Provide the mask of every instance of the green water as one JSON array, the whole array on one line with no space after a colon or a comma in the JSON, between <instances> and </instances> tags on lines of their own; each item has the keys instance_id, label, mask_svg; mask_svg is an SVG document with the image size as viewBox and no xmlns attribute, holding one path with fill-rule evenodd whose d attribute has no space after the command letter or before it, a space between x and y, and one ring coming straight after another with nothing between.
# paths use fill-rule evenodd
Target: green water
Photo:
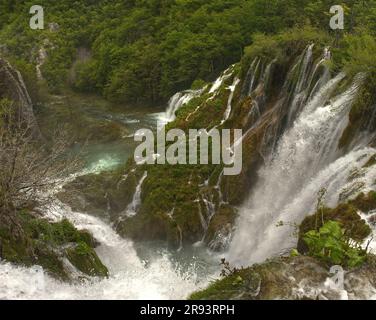
<instances>
[{"instance_id":1,"label":"green water","mask_svg":"<svg viewBox=\"0 0 376 320\"><path fill-rule=\"evenodd\" d=\"M84 163L84 169L91 172L97 172L114 169L118 166L123 164L132 156L137 144L134 140L134 134L137 130L145 128L155 130L157 127L157 121L165 123L165 107L136 107L114 104L106 101L99 97L90 95L78 95L72 92L68 92L63 95L51 96L43 103L35 107L36 111L37 117L44 135L48 139L58 127L67 127L67 130L72 137L71 151L79 153Z\"/></svg>"}]
</instances>

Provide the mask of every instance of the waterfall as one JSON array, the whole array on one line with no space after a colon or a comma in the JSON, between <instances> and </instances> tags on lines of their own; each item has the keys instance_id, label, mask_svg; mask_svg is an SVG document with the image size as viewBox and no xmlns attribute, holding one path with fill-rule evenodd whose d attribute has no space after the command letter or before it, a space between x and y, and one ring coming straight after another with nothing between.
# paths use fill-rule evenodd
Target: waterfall
<instances>
[{"instance_id":1,"label":"waterfall","mask_svg":"<svg viewBox=\"0 0 376 320\"><path fill-rule=\"evenodd\" d=\"M197 202L198 206L198 213L201 225L204 232L205 234L208 228L208 225L206 220L203 215L200 201L198 198L195 202Z\"/></svg>"},{"instance_id":2,"label":"waterfall","mask_svg":"<svg viewBox=\"0 0 376 320\"><path fill-rule=\"evenodd\" d=\"M135 191L132 202L131 202L126 210L126 212L127 216L131 216L129 217L136 215L139 207L141 203L141 198L142 186L144 182L147 177L147 172L145 171L138 184Z\"/></svg>"},{"instance_id":3,"label":"waterfall","mask_svg":"<svg viewBox=\"0 0 376 320\"><path fill-rule=\"evenodd\" d=\"M215 81L211 87L209 91L210 94L216 94L218 90L222 86L223 82L227 80L233 73L233 69L234 65L232 65L219 76Z\"/></svg>"},{"instance_id":4,"label":"waterfall","mask_svg":"<svg viewBox=\"0 0 376 320\"><path fill-rule=\"evenodd\" d=\"M303 55L303 61L300 67L300 74L298 79L298 83L296 87L296 92L301 92L303 88L303 85L307 83L307 78L309 75L309 69L311 66L313 51L314 44L310 44L307 48L304 54Z\"/></svg>"},{"instance_id":5,"label":"waterfall","mask_svg":"<svg viewBox=\"0 0 376 320\"><path fill-rule=\"evenodd\" d=\"M0 97L4 95L17 103L20 109L21 116L29 125L33 130L36 137L40 137L41 136L34 114L32 101L29 94L22 76L20 72L12 67L9 62L1 58L0 59L0 86L2 89L5 88L5 92L0 92Z\"/></svg>"},{"instance_id":6,"label":"waterfall","mask_svg":"<svg viewBox=\"0 0 376 320\"><path fill-rule=\"evenodd\" d=\"M80 299L96 300L103 299L142 299L149 300L184 299L194 291L204 287L208 284L208 280L199 278L196 273L203 267L192 263L188 268L183 268L171 261L169 254L165 252L153 251L153 259L147 262L140 259L131 241L120 237L108 224L95 217L72 211L60 202L56 203L44 211L52 221L59 221L64 217L70 220L78 229L90 231L101 244L96 250L97 254L109 270L109 278L103 279L92 278L82 279L77 282L63 283L53 278L38 267L27 268L0 261L0 299L36 299L40 300L49 299L59 300Z\"/></svg>"},{"instance_id":7,"label":"waterfall","mask_svg":"<svg viewBox=\"0 0 376 320\"><path fill-rule=\"evenodd\" d=\"M337 190L341 188L346 179L339 180L338 176L352 168L355 160L363 154L370 155L370 150L355 151L342 158L337 148L339 139L348 122L348 114L362 78L356 78L350 88L327 103L328 99L340 81L344 78L344 74L340 74L325 84L306 104L291 128L287 130L281 138L275 151L259 173L259 180L246 204L241 208L236 231L230 246L228 254L229 261L239 264L248 264L262 261L287 249L296 241L286 229L276 227L279 221L290 223L301 222L307 214L313 213L310 204L314 204L319 189L336 184ZM307 69L310 53L306 52L302 67ZM301 73L300 77L308 80L309 76ZM297 84L302 88L304 84Z\"/></svg>"},{"instance_id":8,"label":"waterfall","mask_svg":"<svg viewBox=\"0 0 376 320\"><path fill-rule=\"evenodd\" d=\"M224 114L224 117L221 123L222 124L228 120L231 114L232 108L232 103L236 87L240 83L240 79L239 78L235 78L233 84L229 87L230 93L229 99L228 100L227 107Z\"/></svg>"},{"instance_id":9,"label":"waterfall","mask_svg":"<svg viewBox=\"0 0 376 320\"><path fill-rule=\"evenodd\" d=\"M181 92L176 93L170 100L168 104L168 107L166 111L166 118L168 122L173 122L176 118L176 112L183 106L188 103L194 98L200 95L203 91L203 89L199 89L201 90L189 90Z\"/></svg>"},{"instance_id":10,"label":"waterfall","mask_svg":"<svg viewBox=\"0 0 376 320\"><path fill-rule=\"evenodd\" d=\"M251 80L249 85L248 94L249 96L252 93L255 87L256 77L260 66L261 60L262 59L257 59L252 63L250 71L252 75Z\"/></svg>"},{"instance_id":11,"label":"waterfall","mask_svg":"<svg viewBox=\"0 0 376 320\"><path fill-rule=\"evenodd\" d=\"M313 61L312 52L314 46L313 44L308 46L296 65L293 67L289 76L293 77L296 71L298 73L298 77L296 85L294 90L292 94L292 101L291 105L289 109L288 120L288 125L292 125L292 123L299 112L306 102L308 94L309 94L310 84L308 80L310 75L312 80L321 62L316 65L312 73L308 72L311 70ZM320 84L320 81L316 82Z\"/></svg>"}]
</instances>

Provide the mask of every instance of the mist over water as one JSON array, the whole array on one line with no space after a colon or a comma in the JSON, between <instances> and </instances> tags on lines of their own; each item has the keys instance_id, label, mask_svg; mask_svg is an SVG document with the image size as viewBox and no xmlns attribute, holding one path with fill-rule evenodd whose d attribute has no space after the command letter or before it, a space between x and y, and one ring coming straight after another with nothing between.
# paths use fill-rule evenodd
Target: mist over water
<instances>
[{"instance_id":1,"label":"mist over water","mask_svg":"<svg viewBox=\"0 0 376 320\"><path fill-rule=\"evenodd\" d=\"M227 254L228 260L237 265L248 265L261 262L268 258L281 254L285 254L296 246L296 238L294 226L300 224L307 215L314 213L319 191L324 187L327 191L325 196L326 204L335 206L340 199L341 192L347 192L352 185L362 185L347 196L354 196L363 191L369 190L373 183L372 179L376 173L374 169L363 169L365 175L358 180L349 182L348 178L354 170L362 170L362 167L376 151L363 145L359 145L346 155L342 154L338 147L339 140L348 123L348 114L362 80L360 76L355 79L353 84L344 92L328 101L330 96L345 75L340 74L331 80L322 78L317 81L322 82L320 89L305 102L302 107L291 127L284 132L272 154L266 160L266 164L259 171L258 181L249 198L241 208L234 235ZM296 99L302 99L302 84L299 79L292 107L296 107ZM303 72L308 72L307 59L303 58ZM302 73L300 79L309 79L311 75ZM304 92L305 95L309 96L309 92Z\"/></svg>"},{"instance_id":2,"label":"mist over water","mask_svg":"<svg viewBox=\"0 0 376 320\"><path fill-rule=\"evenodd\" d=\"M17 267L7 263L0 263L0 276L1 280L0 293L0 299L158 299L184 299L192 292L205 285L207 280L198 277L200 265L193 262L183 269L180 264L173 260L167 251L155 250L153 259L148 261L140 259L131 241L122 238L106 223L94 217L79 213L72 212L69 208L56 202L49 213L49 218L59 220L63 216L71 221L77 228L89 230L101 244L96 250L97 254L108 268L110 275L108 279L90 278L74 284L63 283L45 274L41 268L33 267L34 268Z\"/></svg>"}]
</instances>

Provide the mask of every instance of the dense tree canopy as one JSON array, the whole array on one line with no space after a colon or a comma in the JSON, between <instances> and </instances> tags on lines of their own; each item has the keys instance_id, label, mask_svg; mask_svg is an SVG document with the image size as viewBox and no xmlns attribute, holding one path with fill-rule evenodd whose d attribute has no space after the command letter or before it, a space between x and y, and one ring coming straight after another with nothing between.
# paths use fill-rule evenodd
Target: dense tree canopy
<instances>
[{"instance_id":1,"label":"dense tree canopy","mask_svg":"<svg viewBox=\"0 0 376 320\"><path fill-rule=\"evenodd\" d=\"M76 90L87 92L97 92L112 100L135 103L154 103L166 100L170 95L179 90L189 88L194 81L198 79L209 81L230 64L239 61L243 54L245 47L251 44L256 33L273 34L294 27L311 26L321 29L339 37L339 32L330 31L329 26L331 0L127 0L40 0L39 4L45 7L46 30L42 31L34 31L29 28L29 9L35 2L26 0L18 1L0 0L0 43L4 52L32 64L36 64L39 48L45 47L48 53L48 59L41 69L50 89L57 90L69 82ZM346 13L345 33L364 32L370 34L372 38L376 29L376 0L341 0ZM84 48L90 50L90 55L83 60L77 61L77 48ZM58 24L59 28L50 28L52 23Z\"/></svg>"}]
</instances>

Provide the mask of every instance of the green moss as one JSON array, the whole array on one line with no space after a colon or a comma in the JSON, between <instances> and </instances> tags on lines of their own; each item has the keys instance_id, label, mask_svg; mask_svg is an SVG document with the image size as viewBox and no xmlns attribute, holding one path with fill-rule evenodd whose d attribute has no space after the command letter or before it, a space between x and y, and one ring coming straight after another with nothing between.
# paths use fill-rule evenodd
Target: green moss
<instances>
[{"instance_id":1,"label":"green moss","mask_svg":"<svg viewBox=\"0 0 376 320\"><path fill-rule=\"evenodd\" d=\"M358 209L365 213L367 213L372 210L376 210L376 192L374 191L370 191L368 194L360 193L357 198L349 202L353 205Z\"/></svg>"},{"instance_id":2,"label":"green moss","mask_svg":"<svg viewBox=\"0 0 376 320\"><path fill-rule=\"evenodd\" d=\"M70 248L65 251L69 260L77 269L86 274L91 276L106 277L108 276L108 269L104 266L95 252L92 247L91 247L84 242L79 242L74 248Z\"/></svg>"},{"instance_id":3,"label":"green moss","mask_svg":"<svg viewBox=\"0 0 376 320\"><path fill-rule=\"evenodd\" d=\"M34 251L35 257L35 261L32 263L42 266L44 270L46 270L50 274L62 280L68 281L70 278L69 272L66 270L61 258L55 251L48 248L42 243L39 243L36 247Z\"/></svg>"},{"instance_id":4,"label":"green moss","mask_svg":"<svg viewBox=\"0 0 376 320\"><path fill-rule=\"evenodd\" d=\"M357 96L352 106L349 116L349 124L344 131L340 140L339 145L340 148L345 148L350 145L351 142L358 132L362 130L376 130L376 123L370 123L371 120L376 121L375 119L371 119L370 116L374 113L374 109L376 104L376 93L374 89L375 84L374 83L375 74L371 73L367 77L364 81L364 84L361 86Z\"/></svg>"},{"instance_id":5,"label":"green moss","mask_svg":"<svg viewBox=\"0 0 376 320\"><path fill-rule=\"evenodd\" d=\"M206 289L192 294L189 298L189 300L228 300L241 294L247 291L249 286L251 292L257 290L259 283L260 278L258 274L251 269L247 269L238 272L221 280L216 281Z\"/></svg>"},{"instance_id":6,"label":"green moss","mask_svg":"<svg viewBox=\"0 0 376 320\"><path fill-rule=\"evenodd\" d=\"M183 232L184 241L191 242L198 241L202 235L202 229L198 214L198 207L195 201L198 197L199 187L210 175L210 172L214 169L209 169L210 166L191 166L179 165L175 166L165 165L147 167L148 175L143 184L141 197L142 203L137 215L122 222L118 225L118 231L124 236L139 240L159 240L168 241L170 245L174 247L179 246L180 242L180 234L179 227ZM138 170L142 172L144 168ZM146 234L144 230L149 230Z\"/></svg>"},{"instance_id":7,"label":"green moss","mask_svg":"<svg viewBox=\"0 0 376 320\"><path fill-rule=\"evenodd\" d=\"M76 247L90 249L90 255L86 258L89 260L95 260L96 266L102 264L94 259L99 260L93 249L96 243L91 234L85 230L79 231L67 220L65 219L57 223L52 223L47 220L34 215L26 211L18 212L18 219L23 231L21 235L15 235L9 222L3 223L0 229L0 249L1 247L0 257L5 260L14 263L28 266L39 265L52 276L65 281L70 279L69 273L66 269L62 261L64 254L62 248L68 245L80 245Z\"/></svg>"},{"instance_id":8,"label":"green moss","mask_svg":"<svg viewBox=\"0 0 376 320\"><path fill-rule=\"evenodd\" d=\"M376 204L374 200L373 196L365 197L360 195L357 200L351 201L345 204L339 204L335 209L324 207L319 209L315 214L304 219L299 228L299 234L298 249L300 253L307 253L308 249L302 237L308 232L312 230L317 230L323 226L326 222L331 221L339 222L344 231L346 236L355 240L356 241L361 242L371 234L371 230L367 223L359 217L358 210L369 208Z\"/></svg>"},{"instance_id":9,"label":"green moss","mask_svg":"<svg viewBox=\"0 0 376 320\"><path fill-rule=\"evenodd\" d=\"M201 79L199 79L195 80L192 84L191 89L193 90L197 90L201 89L205 87L206 83L205 81Z\"/></svg>"},{"instance_id":10,"label":"green moss","mask_svg":"<svg viewBox=\"0 0 376 320\"><path fill-rule=\"evenodd\" d=\"M264 300L287 299L294 299L293 292L294 285L300 281L309 279L311 281L323 282L329 274L323 269L320 262L308 257L298 256L300 257L279 258L267 261L261 264L257 264L247 268L235 271L225 277L214 282L206 289L192 294L189 298L191 300Z\"/></svg>"}]
</instances>

